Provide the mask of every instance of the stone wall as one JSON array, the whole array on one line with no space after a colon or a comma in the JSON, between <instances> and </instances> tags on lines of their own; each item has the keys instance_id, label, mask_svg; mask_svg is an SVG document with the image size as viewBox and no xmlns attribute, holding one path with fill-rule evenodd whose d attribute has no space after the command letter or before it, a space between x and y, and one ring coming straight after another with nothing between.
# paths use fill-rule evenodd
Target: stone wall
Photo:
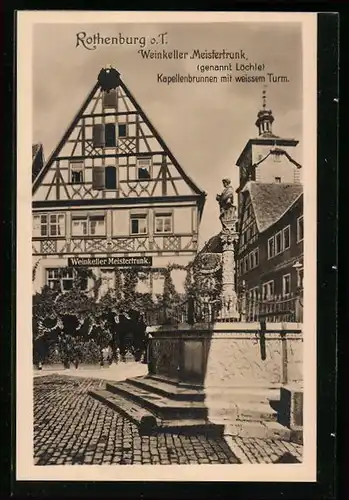
<instances>
[{"instance_id":1,"label":"stone wall","mask_svg":"<svg viewBox=\"0 0 349 500\"><path fill-rule=\"evenodd\" d=\"M209 388L258 387L277 387L289 383L295 383L302 384L303 376L302 372L303 344L302 325L289 323L285 324L271 323L267 324L266 330L261 332L259 323L217 323L210 328L206 325L181 325L177 328L164 326L152 327L150 331L152 338L150 344L150 359L153 373L170 377L182 382L200 383Z\"/></svg>"}]
</instances>

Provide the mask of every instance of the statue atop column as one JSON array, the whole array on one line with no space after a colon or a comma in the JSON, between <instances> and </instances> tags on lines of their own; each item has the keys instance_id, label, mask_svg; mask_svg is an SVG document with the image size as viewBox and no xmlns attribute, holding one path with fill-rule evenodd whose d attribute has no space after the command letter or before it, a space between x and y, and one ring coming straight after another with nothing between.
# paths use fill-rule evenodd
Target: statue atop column
<instances>
[{"instance_id":1,"label":"statue atop column","mask_svg":"<svg viewBox=\"0 0 349 500\"><path fill-rule=\"evenodd\" d=\"M220 238L222 243L222 290L221 295L222 307L221 312L222 318L236 320L239 316L237 306L237 297L235 289L235 262L234 249L237 238L236 227L237 216L236 215L236 208L234 204L234 191L230 179L226 178L222 180L224 188L221 194L217 194L216 199L219 203L220 213L219 217L222 225L222 230L220 234Z\"/></svg>"},{"instance_id":2,"label":"statue atop column","mask_svg":"<svg viewBox=\"0 0 349 500\"><path fill-rule=\"evenodd\" d=\"M218 201L220 210L220 219L222 226L224 232L228 231L229 232L234 230L234 225L236 221L236 208L234 205L234 191L231 185L231 180L225 177L222 181L224 188L221 194L217 194L216 199Z\"/></svg>"}]
</instances>

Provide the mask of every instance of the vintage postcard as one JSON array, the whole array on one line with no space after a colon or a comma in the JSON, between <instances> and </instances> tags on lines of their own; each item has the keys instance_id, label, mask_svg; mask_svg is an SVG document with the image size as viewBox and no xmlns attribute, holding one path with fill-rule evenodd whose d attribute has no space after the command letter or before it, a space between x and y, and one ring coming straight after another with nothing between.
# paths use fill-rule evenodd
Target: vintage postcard
<instances>
[{"instance_id":1,"label":"vintage postcard","mask_svg":"<svg viewBox=\"0 0 349 500\"><path fill-rule=\"evenodd\" d=\"M22 11L18 13L17 92L18 125L17 176L17 480L316 481L316 138L317 14L283 13L194 13Z\"/></svg>"}]
</instances>

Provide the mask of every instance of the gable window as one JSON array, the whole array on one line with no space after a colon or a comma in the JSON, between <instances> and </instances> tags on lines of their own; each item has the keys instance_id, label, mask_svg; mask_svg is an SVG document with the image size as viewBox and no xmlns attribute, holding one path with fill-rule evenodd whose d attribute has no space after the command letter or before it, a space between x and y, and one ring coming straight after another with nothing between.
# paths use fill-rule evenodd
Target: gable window
<instances>
[{"instance_id":1,"label":"gable window","mask_svg":"<svg viewBox=\"0 0 349 500\"><path fill-rule=\"evenodd\" d=\"M147 216L144 214L133 214L135 215L131 215L131 219L130 222L131 226L130 228L131 230L131 234L146 234L148 230L147 225Z\"/></svg>"},{"instance_id":2,"label":"gable window","mask_svg":"<svg viewBox=\"0 0 349 500\"><path fill-rule=\"evenodd\" d=\"M172 214L170 213L165 213L163 214L155 214L155 233L171 233L172 231Z\"/></svg>"},{"instance_id":3,"label":"gable window","mask_svg":"<svg viewBox=\"0 0 349 500\"><path fill-rule=\"evenodd\" d=\"M109 108L116 109L117 105L117 94L116 89L113 89L108 92L104 92L103 95L103 107L105 108Z\"/></svg>"},{"instance_id":4,"label":"gable window","mask_svg":"<svg viewBox=\"0 0 349 500\"><path fill-rule=\"evenodd\" d=\"M282 293L284 297L286 297L290 295L291 289L291 275L289 274L282 276Z\"/></svg>"},{"instance_id":5,"label":"gable window","mask_svg":"<svg viewBox=\"0 0 349 500\"><path fill-rule=\"evenodd\" d=\"M274 162L280 162L281 160L281 154L279 153L274 152L273 154L273 158Z\"/></svg>"},{"instance_id":6,"label":"gable window","mask_svg":"<svg viewBox=\"0 0 349 500\"><path fill-rule=\"evenodd\" d=\"M297 219L297 243L302 241L304 237L304 229L303 220L303 216L302 216Z\"/></svg>"},{"instance_id":7,"label":"gable window","mask_svg":"<svg viewBox=\"0 0 349 500\"><path fill-rule=\"evenodd\" d=\"M100 236L105 235L105 216L102 214L72 214L72 236Z\"/></svg>"},{"instance_id":8,"label":"gable window","mask_svg":"<svg viewBox=\"0 0 349 500\"><path fill-rule=\"evenodd\" d=\"M109 123L105 124L93 124L93 137L92 139L93 143L93 147L97 148L110 147L116 147L116 131L114 123Z\"/></svg>"},{"instance_id":9,"label":"gable window","mask_svg":"<svg viewBox=\"0 0 349 500\"><path fill-rule=\"evenodd\" d=\"M151 169L152 159L149 157L145 158L138 158L137 161L137 175L139 180L150 179L151 177Z\"/></svg>"},{"instance_id":10,"label":"gable window","mask_svg":"<svg viewBox=\"0 0 349 500\"><path fill-rule=\"evenodd\" d=\"M283 229L283 250L285 250L289 248L290 246L290 226L287 226L287 227Z\"/></svg>"},{"instance_id":11,"label":"gable window","mask_svg":"<svg viewBox=\"0 0 349 500\"><path fill-rule=\"evenodd\" d=\"M106 125L105 123L105 147L116 147L116 135L115 124L111 123L107 123Z\"/></svg>"},{"instance_id":12,"label":"gable window","mask_svg":"<svg viewBox=\"0 0 349 500\"><path fill-rule=\"evenodd\" d=\"M114 166L106 166L105 169L105 189L116 189L117 187L117 174L116 167Z\"/></svg>"},{"instance_id":13,"label":"gable window","mask_svg":"<svg viewBox=\"0 0 349 500\"><path fill-rule=\"evenodd\" d=\"M83 183L84 164L83 161L73 161L69 163L70 173L70 182L73 184L79 184Z\"/></svg>"},{"instance_id":14,"label":"gable window","mask_svg":"<svg viewBox=\"0 0 349 500\"><path fill-rule=\"evenodd\" d=\"M33 218L33 237L46 236L65 236L65 214L42 214L40 215L35 215Z\"/></svg>"},{"instance_id":15,"label":"gable window","mask_svg":"<svg viewBox=\"0 0 349 500\"><path fill-rule=\"evenodd\" d=\"M103 166L95 166L93 167L92 176L92 185L93 189L98 190L104 189L105 187L105 167Z\"/></svg>"},{"instance_id":16,"label":"gable window","mask_svg":"<svg viewBox=\"0 0 349 500\"><path fill-rule=\"evenodd\" d=\"M275 254L274 247L274 237L272 237L268 239L268 259L273 258Z\"/></svg>"},{"instance_id":17,"label":"gable window","mask_svg":"<svg viewBox=\"0 0 349 500\"><path fill-rule=\"evenodd\" d=\"M118 137L123 138L128 136L127 125L126 123L119 123L118 126Z\"/></svg>"},{"instance_id":18,"label":"gable window","mask_svg":"<svg viewBox=\"0 0 349 500\"><path fill-rule=\"evenodd\" d=\"M278 232L275 237L275 255L276 255L282 252L282 233L280 232Z\"/></svg>"},{"instance_id":19,"label":"gable window","mask_svg":"<svg viewBox=\"0 0 349 500\"><path fill-rule=\"evenodd\" d=\"M262 285L262 299L264 300L268 300L272 298L274 294L274 281L268 281Z\"/></svg>"}]
</instances>

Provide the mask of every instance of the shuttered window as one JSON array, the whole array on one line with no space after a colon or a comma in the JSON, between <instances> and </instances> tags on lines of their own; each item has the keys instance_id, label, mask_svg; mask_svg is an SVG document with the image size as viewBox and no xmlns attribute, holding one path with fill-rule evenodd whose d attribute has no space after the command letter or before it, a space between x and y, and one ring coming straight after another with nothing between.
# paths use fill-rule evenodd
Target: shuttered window
<instances>
[{"instance_id":1,"label":"shuttered window","mask_svg":"<svg viewBox=\"0 0 349 500\"><path fill-rule=\"evenodd\" d=\"M93 127L93 146L96 147L103 147L105 146L105 142L104 125L102 124L95 124Z\"/></svg>"},{"instance_id":2,"label":"shuttered window","mask_svg":"<svg viewBox=\"0 0 349 500\"><path fill-rule=\"evenodd\" d=\"M112 90L108 92L104 92L103 97L103 107L106 108L114 108L114 110L117 106L117 94L115 89Z\"/></svg>"},{"instance_id":3,"label":"shuttered window","mask_svg":"<svg viewBox=\"0 0 349 500\"><path fill-rule=\"evenodd\" d=\"M105 168L105 188L108 189L116 189L117 187L117 176L116 167L112 166L108 166L106 167Z\"/></svg>"},{"instance_id":4,"label":"shuttered window","mask_svg":"<svg viewBox=\"0 0 349 500\"><path fill-rule=\"evenodd\" d=\"M105 188L105 167L101 166L97 166L99 167L93 167L93 189L99 190Z\"/></svg>"}]
</instances>

